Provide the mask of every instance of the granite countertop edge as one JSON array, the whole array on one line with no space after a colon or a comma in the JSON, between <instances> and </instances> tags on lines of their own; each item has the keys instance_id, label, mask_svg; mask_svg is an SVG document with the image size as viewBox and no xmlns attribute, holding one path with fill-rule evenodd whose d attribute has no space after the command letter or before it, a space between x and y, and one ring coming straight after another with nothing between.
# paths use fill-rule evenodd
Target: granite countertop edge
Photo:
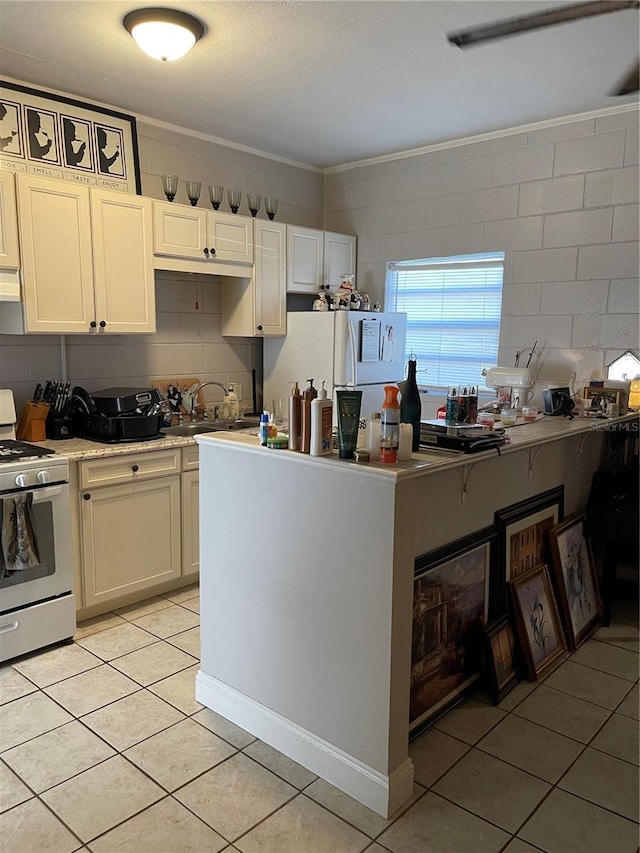
<instances>
[{"instance_id":1,"label":"granite countertop edge","mask_svg":"<svg viewBox=\"0 0 640 853\"><path fill-rule=\"evenodd\" d=\"M55 451L58 455L63 456L71 462L82 461L90 459L105 458L130 454L137 454L191 446L197 446L194 436L162 436L161 438L146 441L109 444L92 441L80 438L57 440L48 439L42 442L38 442L36 446L41 446Z\"/></svg>"}]
</instances>

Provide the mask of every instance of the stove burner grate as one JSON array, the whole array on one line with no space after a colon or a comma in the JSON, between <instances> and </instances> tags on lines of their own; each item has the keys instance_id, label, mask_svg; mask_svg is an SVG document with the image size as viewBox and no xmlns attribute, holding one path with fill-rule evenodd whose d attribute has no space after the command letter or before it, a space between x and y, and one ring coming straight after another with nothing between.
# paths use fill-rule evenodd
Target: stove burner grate
<instances>
[{"instance_id":1,"label":"stove burner grate","mask_svg":"<svg viewBox=\"0 0 640 853\"><path fill-rule=\"evenodd\" d=\"M0 464L29 459L39 458L55 454L53 450L24 442L10 439L0 440Z\"/></svg>"}]
</instances>

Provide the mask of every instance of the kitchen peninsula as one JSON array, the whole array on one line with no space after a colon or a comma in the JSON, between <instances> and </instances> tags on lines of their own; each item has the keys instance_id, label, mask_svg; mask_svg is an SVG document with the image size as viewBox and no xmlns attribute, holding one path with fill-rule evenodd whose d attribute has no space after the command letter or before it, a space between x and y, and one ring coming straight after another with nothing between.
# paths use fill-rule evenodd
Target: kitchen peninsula
<instances>
[{"instance_id":1,"label":"kitchen peninsula","mask_svg":"<svg viewBox=\"0 0 640 853\"><path fill-rule=\"evenodd\" d=\"M581 419L547 418L508 430L512 439L499 456L494 450L468 456L442 451L425 451L398 465L362 464L263 448L252 435L220 434L200 436L201 624L201 667L196 680L196 696L200 702L242 727L387 818L413 794L413 764L408 755L408 739L414 558L493 523L496 510L564 484L565 515L585 508L593 473L601 464L606 431L616 424L637 431L635 415L604 422Z\"/></svg>"}]
</instances>

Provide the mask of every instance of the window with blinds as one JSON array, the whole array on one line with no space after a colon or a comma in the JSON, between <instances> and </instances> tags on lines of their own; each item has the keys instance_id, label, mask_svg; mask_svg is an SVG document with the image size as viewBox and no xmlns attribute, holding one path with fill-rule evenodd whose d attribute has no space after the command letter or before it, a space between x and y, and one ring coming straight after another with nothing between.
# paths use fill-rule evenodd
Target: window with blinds
<instances>
[{"instance_id":1,"label":"window with blinds","mask_svg":"<svg viewBox=\"0 0 640 853\"><path fill-rule=\"evenodd\" d=\"M408 318L406 358L413 352L418 362L419 384L445 388L452 386L484 386L481 370L497 363L500 326L504 260L504 252L388 263L387 267L386 309L407 312Z\"/></svg>"}]
</instances>

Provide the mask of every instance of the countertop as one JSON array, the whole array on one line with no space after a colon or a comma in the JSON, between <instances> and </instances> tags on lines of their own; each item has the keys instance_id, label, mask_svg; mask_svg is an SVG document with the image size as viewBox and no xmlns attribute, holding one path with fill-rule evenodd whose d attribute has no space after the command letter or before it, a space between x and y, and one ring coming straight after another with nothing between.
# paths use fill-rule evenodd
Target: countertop
<instances>
[{"instance_id":1,"label":"countertop","mask_svg":"<svg viewBox=\"0 0 640 853\"><path fill-rule=\"evenodd\" d=\"M52 440L48 439L42 442L37 442L38 446L46 447L65 457L71 462L130 454L136 454L195 445L195 440L193 436L168 436L147 441L110 444L97 442L79 438L74 438L63 440Z\"/></svg>"},{"instance_id":2,"label":"countertop","mask_svg":"<svg viewBox=\"0 0 640 853\"><path fill-rule=\"evenodd\" d=\"M426 448L412 454L412 458L392 465L377 462L357 463L352 460L341 460L336 451L326 456L312 456L286 450L272 450L261 446L254 434L247 435L240 432L201 433L196 439L203 449L212 443L225 442L241 452L275 454L295 463L326 467L349 468L360 475L378 479L397 480L435 473L444 469L469 466L497 455L496 449L467 454L463 452ZM627 415L614 418L600 419L577 417L571 419L540 415L536 421L527 423L520 420L514 425L505 429L509 442L500 448L500 454L504 455L575 436L582 436L585 441L590 433L605 432L620 424L629 424L629 428L638 430L638 412L631 412Z\"/></svg>"}]
</instances>

